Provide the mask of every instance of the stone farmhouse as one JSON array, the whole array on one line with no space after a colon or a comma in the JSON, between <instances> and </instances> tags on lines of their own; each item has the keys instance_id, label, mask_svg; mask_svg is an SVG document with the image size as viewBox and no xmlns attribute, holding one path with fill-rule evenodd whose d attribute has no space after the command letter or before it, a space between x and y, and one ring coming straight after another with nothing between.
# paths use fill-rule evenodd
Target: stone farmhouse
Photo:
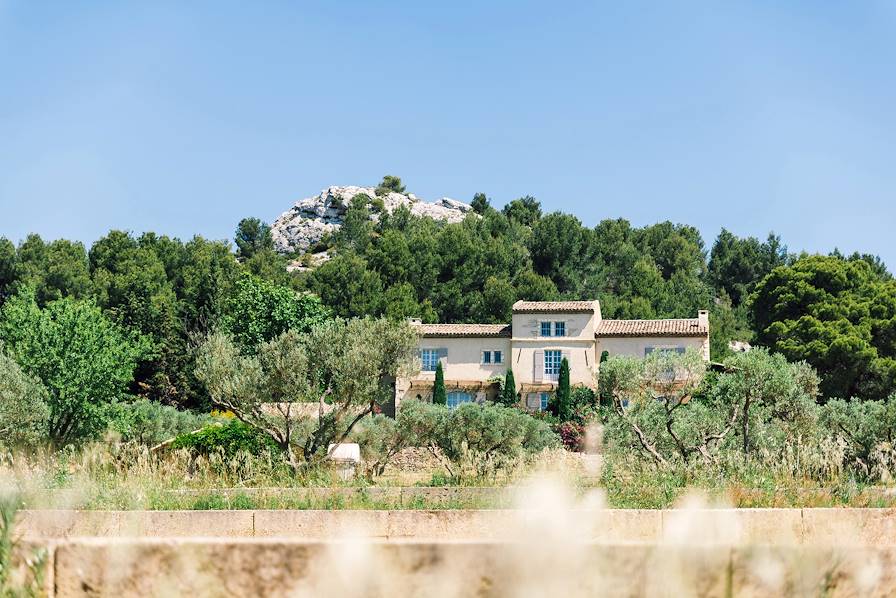
<instances>
[{"instance_id":1,"label":"stone farmhouse","mask_svg":"<svg viewBox=\"0 0 896 598\"><path fill-rule=\"evenodd\" d=\"M601 356L623 355L642 356L658 350L684 351L690 348L699 351L707 362L710 358L708 311L701 311L692 319L634 320L602 319L598 300L545 302L519 301L513 304L511 324L414 324L420 331L419 345L421 364L421 372L411 379L396 381L395 410L404 398L431 398L437 364L442 363L449 408L465 402L493 400L499 392L498 380L510 368L514 373L518 395L525 406L532 410L544 410L557 386L561 360L566 357L570 367L570 384L595 387Z\"/></svg>"}]
</instances>

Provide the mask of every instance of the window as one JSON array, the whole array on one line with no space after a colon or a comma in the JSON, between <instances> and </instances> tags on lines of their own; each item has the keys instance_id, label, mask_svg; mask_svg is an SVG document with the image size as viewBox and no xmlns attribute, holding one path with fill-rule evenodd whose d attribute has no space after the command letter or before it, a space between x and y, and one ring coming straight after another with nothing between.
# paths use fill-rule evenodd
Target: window
<instances>
[{"instance_id":1,"label":"window","mask_svg":"<svg viewBox=\"0 0 896 598\"><path fill-rule=\"evenodd\" d=\"M566 335L565 322L554 322L554 336L561 337L567 336Z\"/></svg>"},{"instance_id":2,"label":"window","mask_svg":"<svg viewBox=\"0 0 896 598\"><path fill-rule=\"evenodd\" d=\"M561 352L560 350L546 350L544 353L544 374L547 379L555 379L559 376L561 359L562 359Z\"/></svg>"},{"instance_id":3,"label":"window","mask_svg":"<svg viewBox=\"0 0 896 598\"><path fill-rule=\"evenodd\" d=\"M457 391L447 393L447 405L449 409L453 409L461 404L473 401L473 395L470 393Z\"/></svg>"},{"instance_id":4,"label":"window","mask_svg":"<svg viewBox=\"0 0 896 598\"><path fill-rule=\"evenodd\" d=\"M422 371L436 371L438 360L438 349L424 349L421 351Z\"/></svg>"},{"instance_id":5,"label":"window","mask_svg":"<svg viewBox=\"0 0 896 598\"><path fill-rule=\"evenodd\" d=\"M685 354L685 347L645 347L645 357L649 355L655 351L658 352L670 353Z\"/></svg>"},{"instance_id":6,"label":"window","mask_svg":"<svg viewBox=\"0 0 896 598\"><path fill-rule=\"evenodd\" d=\"M547 411L550 401L550 393L546 392L542 392L540 395L540 411Z\"/></svg>"},{"instance_id":7,"label":"window","mask_svg":"<svg viewBox=\"0 0 896 598\"><path fill-rule=\"evenodd\" d=\"M551 322L540 322L540 336L545 337L551 337Z\"/></svg>"},{"instance_id":8,"label":"window","mask_svg":"<svg viewBox=\"0 0 896 598\"><path fill-rule=\"evenodd\" d=\"M503 356L502 351L483 351L482 356L482 364L488 365L495 364L499 364L503 363Z\"/></svg>"}]
</instances>

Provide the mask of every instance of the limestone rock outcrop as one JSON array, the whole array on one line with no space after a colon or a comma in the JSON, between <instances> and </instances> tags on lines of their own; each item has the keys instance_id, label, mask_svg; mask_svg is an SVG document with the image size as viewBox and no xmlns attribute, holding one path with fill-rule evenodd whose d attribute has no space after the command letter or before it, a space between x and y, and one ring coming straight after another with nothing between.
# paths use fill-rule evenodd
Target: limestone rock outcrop
<instances>
[{"instance_id":1,"label":"limestone rock outcrop","mask_svg":"<svg viewBox=\"0 0 896 598\"><path fill-rule=\"evenodd\" d=\"M352 200L356 195L363 194L374 200L377 196L373 187L344 186L331 186L315 196L300 200L289 210L276 219L272 225L272 234L276 250L282 253L298 251L303 252L312 247L326 235L339 229L343 223L346 212ZM449 198L443 198L434 202L428 202L418 199L415 195L391 192L378 198L383 201L384 210L390 213L400 206L407 205L413 215L427 216L437 220L449 222L460 222L472 209L471 205ZM378 214L372 213L371 218L376 221Z\"/></svg>"}]
</instances>

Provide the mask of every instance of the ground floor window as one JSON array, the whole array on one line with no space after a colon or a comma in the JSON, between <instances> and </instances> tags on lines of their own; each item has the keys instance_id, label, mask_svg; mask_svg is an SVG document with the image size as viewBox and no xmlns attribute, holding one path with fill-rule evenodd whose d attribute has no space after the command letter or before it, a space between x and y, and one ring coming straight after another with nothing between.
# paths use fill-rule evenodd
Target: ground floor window
<instances>
[{"instance_id":1,"label":"ground floor window","mask_svg":"<svg viewBox=\"0 0 896 598\"><path fill-rule=\"evenodd\" d=\"M470 393L459 391L455 391L447 393L447 405L449 409L454 409L460 404L474 401L474 396Z\"/></svg>"},{"instance_id":2,"label":"ground floor window","mask_svg":"<svg viewBox=\"0 0 896 598\"><path fill-rule=\"evenodd\" d=\"M561 350L546 350L544 353L544 377L550 380L555 379L559 376L562 355Z\"/></svg>"},{"instance_id":3,"label":"ground floor window","mask_svg":"<svg viewBox=\"0 0 896 598\"><path fill-rule=\"evenodd\" d=\"M526 398L526 406L531 411L547 411L551 398L551 392L542 392L540 393L529 393Z\"/></svg>"}]
</instances>

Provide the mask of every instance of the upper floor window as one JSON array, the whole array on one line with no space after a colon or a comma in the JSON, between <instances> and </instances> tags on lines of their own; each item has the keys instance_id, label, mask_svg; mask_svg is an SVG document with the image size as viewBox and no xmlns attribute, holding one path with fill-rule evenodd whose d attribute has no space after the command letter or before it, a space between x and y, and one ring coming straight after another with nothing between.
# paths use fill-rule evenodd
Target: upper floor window
<instances>
[{"instance_id":1,"label":"upper floor window","mask_svg":"<svg viewBox=\"0 0 896 598\"><path fill-rule=\"evenodd\" d=\"M562 354L560 350L544 350L544 373L546 378L555 378L559 376L561 360L562 360Z\"/></svg>"},{"instance_id":2,"label":"upper floor window","mask_svg":"<svg viewBox=\"0 0 896 598\"><path fill-rule=\"evenodd\" d=\"M645 357L650 354L654 352L663 353L668 353L685 354L685 347L646 347L644 351Z\"/></svg>"},{"instance_id":3,"label":"upper floor window","mask_svg":"<svg viewBox=\"0 0 896 598\"><path fill-rule=\"evenodd\" d=\"M565 322L554 322L554 336L558 337L562 337L566 336Z\"/></svg>"},{"instance_id":4,"label":"upper floor window","mask_svg":"<svg viewBox=\"0 0 896 598\"><path fill-rule=\"evenodd\" d=\"M482 364L499 364L503 363L503 352L498 350L491 351L482 351Z\"/></svg>"},{"instance_id":5,"label":"upper floor window","mask_svg":"<svg viewBox=\"0 0 896 598\"><path fill-rule=\"evenodd\" d=\"M437 369L438 359L438 349L422 349L421 353L422 371L434 371Z\"/></svg>"},{"instance_id":6,"label":"upper floor window","mask_svg":"<svg viewBox=\"0 0 896 598\"><path fill-rule=\"evenodd\" d=\"M540 336L545 337L551 337L551 322L540 322Z\"/></svg>"}]
</instances>

